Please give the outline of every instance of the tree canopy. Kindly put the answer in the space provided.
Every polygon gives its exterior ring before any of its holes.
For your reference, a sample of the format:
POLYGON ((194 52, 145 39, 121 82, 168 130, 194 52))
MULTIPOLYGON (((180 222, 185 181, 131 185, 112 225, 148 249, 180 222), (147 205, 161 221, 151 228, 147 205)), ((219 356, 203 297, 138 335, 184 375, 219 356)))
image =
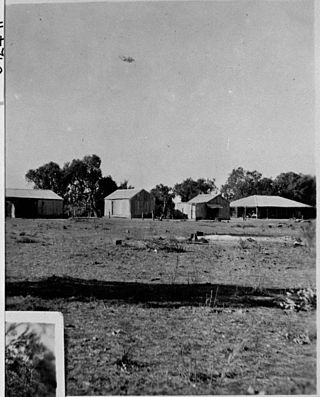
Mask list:
POLYGON ((174 194, 180 196, 182 202, 186 202, 190 200, 196 196, 201 193, 208 193, 217 191, 217 188, 215 184, 215 179, 208 179, 200 178, 196 181, 191 178, 186 178, 183 182, 175 184, 173 190, 174 194))
POLYGON ((244 170, 241 166, 236 169, 233 169, 228 178, 225 184, 221 186, 221 192, 227 199, 231 201, 252 195, 276 195, 311 205, 316 205, 316 177, 309 175, 299 174, 292 172, 280 173, 275 179, 264 177, 263 178, 261 173, 257 171, 250 171, 244 170))
POLYGON ((35 170, 29 170, 26 174, 26 181, 34 183, 34 187, 38 189, 48 189, 53 191, 59 195, 64 195, 63 176, 63 171, 57 163, 53 162, 50 162, 40 167, 35 170))
POLYGON ((124 181, 119 184, 118 189, 134 189, 134 186, 130 185, 128 181, 128 180, 125 179, 124 181))
POLYGON ((316 180, 315 176, 293 173, 295 172, 285 172, 287 173, 282 173, 275 178, 274 183, 274 187, 275 193, 283 197, 301 202, 312 206, 316 205, 316 180))
POLYGON ((152 189, 150 193, 154 197, 155 201, 155 216, 162 217, 169 217, 173 215, 174 207, 174 201, 173 203, 174 194, 171 187, 166 186, 162 184, 158 184, 160 185, 156 185, 156 187, 152 189))
POLYGON ((16 332, 20 324, 12 323, 6 330, 5 365, 5 382, 6 396, 11 397, 54 397, 56 394, 56 381, 55 358, 54 354, 40 341, 40 336, 33 331, 28 327, 21 333, 16 332))
MULTIPOLYGON (((221 193, 229 200, 234 200, 251 195, 258 194, 260 187, 259 185, 262 178, 262 174, 257 171, 247 171, 240 167, 236 168, 238 169, 233 169, 228 178, 226 183, 221 187, 221 193)), ((268 186, 268 180, 263 183, 268 186)))
POLYGON ((102 215, 103 211, 103 198, 117 189, 117 185, 111 176, 103 177, 101 169, 101 158, 94 154, 85 156, 83 159, 74 159, 70 162, 65 163, 62 170, 59 165, 53 162, 48 163, 34 170, 29 170, 26 175, 26 181, 34 183, 34 188, 43 189, 49 189, 63 197, 65 210, 70 215, 102 215))
POLYGON ((100 158, 95 155, 91 156, 85 156, 82 160, 76 159, 69 163, 65 164, 63 169, 64 179, 67 187, 65 197, 66 202, 73 208, 77 206, 84 207, 95 216, 98 216, 97 198, 99 187, 99 182, 103 176, 100 168, 101 162, 100 158))

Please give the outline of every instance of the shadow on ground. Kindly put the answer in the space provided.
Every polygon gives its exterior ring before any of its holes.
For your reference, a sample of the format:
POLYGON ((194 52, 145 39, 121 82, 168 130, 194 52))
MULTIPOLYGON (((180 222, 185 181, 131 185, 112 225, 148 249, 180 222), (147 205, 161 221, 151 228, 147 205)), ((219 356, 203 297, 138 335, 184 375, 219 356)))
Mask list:
MULTIPOLYGON (((195 306, 204 305, 218 307, 233 306, 254 306, 279 307, 279 303, 286 295, 286 290, 282 289, 258 289, 250 287, 233 285, 213 284, 165 284, 129 282, 110 282, 94 280, 85 280, 77 278, 54 276, 35 281, 6 282, 6 296, 24 296, 28 295, 40 297, 45 299, 62 298, 70 298, 74 297, 78 300, 86 300, 90 298, 110 300, 119 300, 131 303, 145 303, 151 306, 174 306, 188 305, 195 306)), ((290 292, 298 292, 291 289, 290 292)))

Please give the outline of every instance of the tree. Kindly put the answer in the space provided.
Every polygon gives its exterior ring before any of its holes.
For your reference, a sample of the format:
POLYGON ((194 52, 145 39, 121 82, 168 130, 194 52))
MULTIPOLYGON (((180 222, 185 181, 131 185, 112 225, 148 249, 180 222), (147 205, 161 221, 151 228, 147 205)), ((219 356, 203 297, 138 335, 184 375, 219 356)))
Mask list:
POLYGON ((261 186, 262 188, 261 182, 262 174, 257 171, 247 171, 240 167, 236 168, 238 169, 233 169, 228 178, 225 184, 221 186, 221 192, 225 198, 231 201, 234 200, 252 195, 261 194, 259 193, 261 186))
POLYGON ((264 177, 258 181, 258 186, 257 190, 259 195, 275 195, 274 181, 270 178, 264 177))
POLYGON ((66 163, 63 168, 64 174, 64 181, 66 185, 66 193, 64 197, 66 205, 71 212, 73 216, 80 215, 84 215, 88 212, 87 203, 88 201, 86 189, 86 166, 84 162, 78 159, 74 159, 71 163, 66 163))
POLYGON ((99 215, 102 216, 104 211, 104 198, 112 193, 116 190, 117 190, 117 185, 115 181, 113 180, 111 176, 106 176, 108 177, 103 177, 99 180, 98 187, 95 197, 97 210, 99 215))
POLYGON ((172 216, 173 215, 174 207, 174 201, 173 203, 174 194, 171 187, 166 186, 162 184, 158 184, 160 185, 156 185, 156 187, 152 189, 150 193, 154 197, 155 201, 155 216, 164 217, 172 216))
POLYGON ((67 213, 74 215, 92 215, 97 216, 103 212, 103 198, 117 189, 117 186, 110 176, 106 178, 102 177, 101 164, 101 159, 96 154, 86 156, 82 159, 75 159, 70 162, 65 163, 61 170, 58 164, 52 162, 44 165, 35 170, 29 170, 25 177, 29 182, 33 182, 35 188, 46 189, 51 189, 64 198, 64 206, 67 213))
POLYGON ((25 177, 28 182, 34 183, 34 188, 41 189, 48 189, 53 191, 59 195, 63 196, 65 192, 63 184, 63 171, 57 163, 53 162, 50 162, 34 170, 32 168, 27 172, 25 177))
POLYGON ((176 184, 173 189, 174 194, 180 196, 182 202, 186 202, 190 200, 194 197, 201 193, 208 193, 213 192, 218 190, 215 184, 215 179, 208 179, 200 178, 196 181, 191 178, 186 178, 183 182, 176 184))
POLYGON ((40 336, 30 329, 27 325, 22 332, 17 332, 20 324, 13 323, 9 325, 6 331, 5 364, 5 371, 6 393, 6 397, 54 397, 56 394, 56 383, 55 356, 40 340, 40 336))
POLYGON ((236 169, 233 169, 224 185, 222 185, 221 190, 222 194, 229 200, 234 200, 252 195, 276 195, 293 200, 314 206, 316 203, 316 178, 310 175, 298 174, 294 172, 287 172, 279 174, 273 181, 271 178, 262 177, 261 173, 257 171, 246 171, 241 166, 236 169))
POLYGON ((314 206, 316 203, 316 178, 310 175, 298 174, 294 172, 286 172, 278 175, 275 179, 274 184, 277 194, 283 197, 293 200, 297 201, 314 206))
POLYGON ((87 199, 89 206, 89 210, 92 211, 95 216, 98 216, 97 200, 98 196, 99 188, 99 183, 102 177, 102 172, 100 168, 101 164, 101 160, 96 154, 91 156, 85 156, 83 159, 86 168, 85 179, 86 191, 87 195, 87 199))
POLYGON ((295 200, 298 194, 297 187, 297 183, 300 178, 299 174, 298 174, 294 172, 285 172, 287 173, 282 173, 278 175, 275 179, 274 184, 277 195, 290 199, 295 200))
POLYGON ((130 185, 128 185, 128 180, 125 180, 119 184, 118 189, 134 189, 134 187, 130 185))
POLYGON ((63 170, 64 172, 64 181, 67 187, 65 196, 66 200, 75 212, 76 208, 81 211, 81 210, 90 215, 98 216, 97 198, 99 191, 100 181, 102 178, 102 173, 100 168, 101 164, 101 160, 96 154, 91 156, 85 156, 82 160, 76 159, 70 163, 66 163, 63 170))
POLYGON ((312 206, 316 206, 316 177, 311 175, 302 175, 301 173, 298 183, 297 189, 299 192, 299 200, 297 201, 301 201, 301 202, 312 206))

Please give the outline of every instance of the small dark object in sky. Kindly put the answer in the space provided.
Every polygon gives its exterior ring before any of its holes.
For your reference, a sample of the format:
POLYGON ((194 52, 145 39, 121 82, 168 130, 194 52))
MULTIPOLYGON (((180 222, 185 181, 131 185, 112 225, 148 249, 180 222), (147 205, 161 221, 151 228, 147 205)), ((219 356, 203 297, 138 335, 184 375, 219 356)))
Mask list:
POLYGON ((122 61, 130 63, 135 62, 135 59, 129 56, 130 57, 123 56, 119 56, 119 57, 122 61))

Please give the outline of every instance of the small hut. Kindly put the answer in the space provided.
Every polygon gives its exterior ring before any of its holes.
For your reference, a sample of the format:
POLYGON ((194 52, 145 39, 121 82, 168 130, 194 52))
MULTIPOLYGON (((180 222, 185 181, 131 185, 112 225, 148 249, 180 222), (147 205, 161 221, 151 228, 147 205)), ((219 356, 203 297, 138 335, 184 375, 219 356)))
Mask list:
POLYGON ((176 208, 182 212, 187 215, 188 219, 200 220, 200 219, 223 220, 230 220, 230 214, 229 201, 223 198, 221 194, 211 195, 213 194, 200 194, 187 202, 176 203, 176 208))
POLYGON ((114 192, 105 198, 105 208, 104 215, 110 217, 137 218, 150 217, 154 209, 154 201, 150 193, 143 189, 119 189, 114 192))
POLYGON ((63 216, 63 199, 51 190, 33 189, 16 189, 6 188, 6 217, 29 218, 58 218, 63 216))

